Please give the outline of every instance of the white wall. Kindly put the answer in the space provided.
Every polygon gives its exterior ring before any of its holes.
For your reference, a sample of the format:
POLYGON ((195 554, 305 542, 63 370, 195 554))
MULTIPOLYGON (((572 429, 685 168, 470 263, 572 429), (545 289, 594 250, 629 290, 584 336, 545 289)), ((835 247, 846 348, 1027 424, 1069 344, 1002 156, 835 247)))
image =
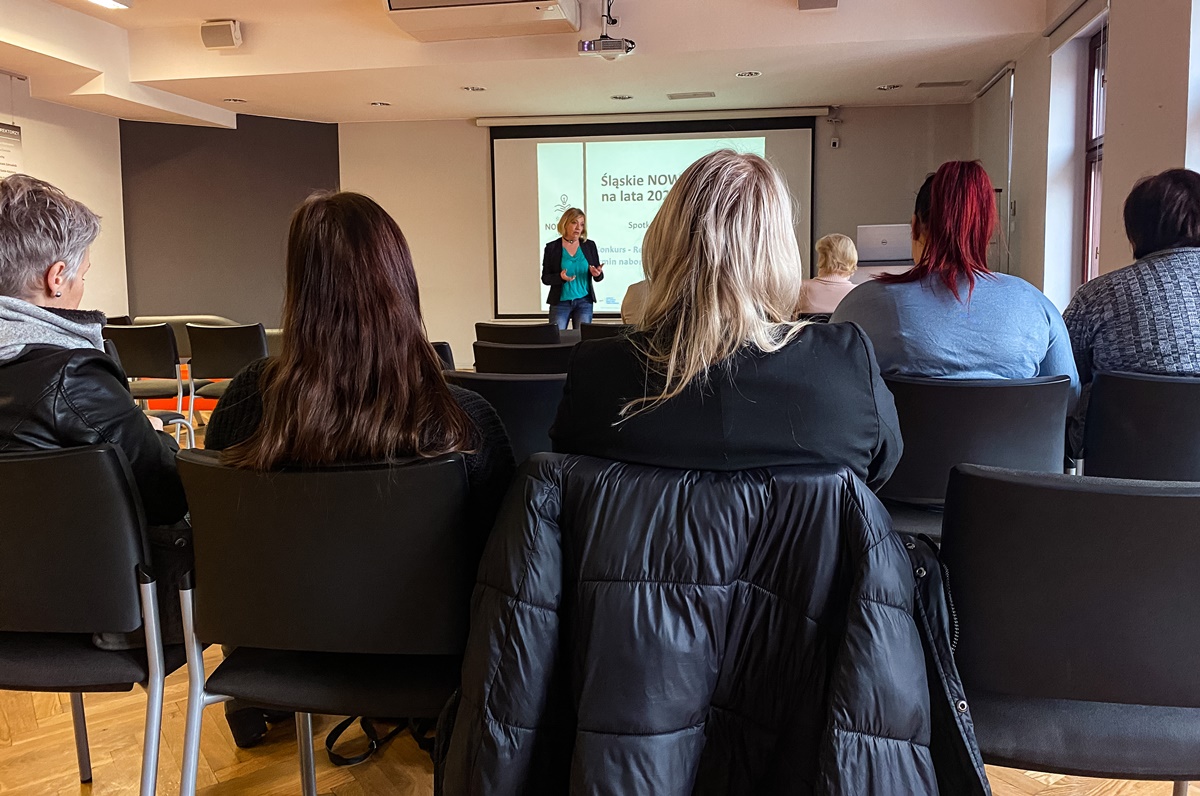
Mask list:
MULTIPOLYGON (((461 366, 471 366, 475 322, 493 318, 493 301, 490 139, 488 131, 468 121, 346 123, 338 126, 342 189, 370 194, 397 219, 411 246, 421 290, 422 307, 431 339, 449 341, 461 366)), ((973 157, 972 109, 968 105, 843 109, 844 123, 836 126, 843 145, 836 151, 828 145, 835 126, 818 119, 815 134, 815 191, 814 238, 836 231, 853 236, 859 224, 908 222, 915 194, 925 176, 945 160, 973 157)))
POLYGON ((1106 125, 1104 150, 1100 256, 1100 272, 1108 272, 1129 264, 1133 258, 1124 231, 1122 208, 1129 191, 1137 180, 1170 168, 1184 166, 1187 142, 1192 13, 1192 0, 1112 0, 1110 14, 1106 125))
POLYGON ((450 341, 459 366, 471 367, 475 322, 493 318, 492 235, 490 143, 489 131, 466 121, 340 124, 339 141, 342 189, 369 194, 397 220, 411 247, 419 283, 423 312, 430 339, 450 341))
POLYGON ((1048 140, 1048 121, 1050 98, 1050 64, 1049 45, 1045 39, 1037 39, 1016 61, 1014 81, 1013 119, 1014 123, 1013 150, 1012 200, 1016 203, 1010 242, 1010 273, 1021 276, 1039 288, 1045 288, 1046 187, 1048 140))
POLYGON ((1086 137, 1089 70, 1089 38, 1081 37, 1067 43, 1051 57, 1051 74, 1047 153, 1045 246, 1043 291, 1061 310, 1065 309, 1074 291, 1082 283, 1084 234, 1086 154, 1082 143, 1086 137))
POLYGON ((871 107, 844 108, 841 112, 842 124, 831 124, 818 117, 814 139, 814 241, 825 234, 840 233, 855 237, 857 225, 907 223, 911 218, 915 196, 925 177, 946 160, 974 158, 972 110, 970 105, 871 107), (841 146, 834 151, 829 144, 834 134, 841 138, 841 146))
POLYGON ((997 233, 988 251, 988 266, 992 271, 1011 272, 1010 225, 1011 188, 1010 183, 1010 155, 1012 132, 1012 120, 1011 116, 1013 76, 1008 73, 972 104, 974 153, 983 166, 995 188, 1001 191, 997 194, 998 216, 997 233))
POLYGON ((119 123, 117 119, 30 98, 27 81, 12 80, 13 108, 8 109, 8 78, 0 75, 0 121, 8 122, 10 118, 22 129, 24 170, 32 176, 51 182, 101 216, 103 229, 91 250, 92 268, 88 275, 83 307, 99 309, 111 315, 122 315, 128 313, 128 295, 126 271, 119 123))

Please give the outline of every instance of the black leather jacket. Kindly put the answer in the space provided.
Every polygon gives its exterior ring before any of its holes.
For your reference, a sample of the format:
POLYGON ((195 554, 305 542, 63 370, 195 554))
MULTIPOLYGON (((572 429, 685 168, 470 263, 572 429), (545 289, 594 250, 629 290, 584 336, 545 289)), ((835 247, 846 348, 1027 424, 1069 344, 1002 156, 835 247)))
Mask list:
POLYGON ((938 561, 924 542, 892 532, 887 511, 845 466, 806 465, 721 473, 655 469, 585 457, 537 454, 528 461, 510 490, 479 569, 459 703, 443 712, 435 788, 448 796, 523 796, 527 794, 653 794, 657 796, 983 796, 990 792, 951 650, 950 625, 938 561))
MULTIPOLYGON (((103 352, 91 349, 69 349, 51 346, 28 346, 16 358, 0 363, 0 453, 81 446, 108 442, 121 448, 132 467, 148 523, 167 526, 183 518, 187 511, 186 500, 175 467, 176 444, 170 436, 155 431, 128 393, 126 377, 119 366, 103 352)), ((70 485, 47 485, 64 490, 63 499, 69 499, 70 485)))

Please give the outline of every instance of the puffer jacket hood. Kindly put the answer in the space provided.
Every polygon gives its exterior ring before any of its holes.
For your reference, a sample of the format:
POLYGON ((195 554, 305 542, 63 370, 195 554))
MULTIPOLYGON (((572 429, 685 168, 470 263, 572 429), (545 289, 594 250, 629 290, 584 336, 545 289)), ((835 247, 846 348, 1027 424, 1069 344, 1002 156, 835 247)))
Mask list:
POLYGON ((443 713, 445 740, 435 785, 448 796, 499 796, 525 794, 643 794, 647 796, 811 794, 866 796, 937 794, 972 796, 990 793, 950 650, 937 564, 923 544, 892 533, 886 511, 861 481, 845 468, 806 466, 719 473, 655 469, 583 457, 543 454, 532 457, 516 480, 485 551, 476 588, 459 704, 443 713))

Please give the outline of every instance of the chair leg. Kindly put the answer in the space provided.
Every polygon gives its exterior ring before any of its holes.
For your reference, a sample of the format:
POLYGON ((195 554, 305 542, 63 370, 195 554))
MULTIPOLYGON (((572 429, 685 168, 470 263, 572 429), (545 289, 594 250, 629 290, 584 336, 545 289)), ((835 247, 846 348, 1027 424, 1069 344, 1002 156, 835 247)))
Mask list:
POLYGON ((156 586, 152 580, 146 578, 139 585, 141 596, 146 643, 148 677, 145 686, 147 698, 140 796, 155 796, 157 781, 165 682, 165 675, 156 586))
POLYGON ((82 693, 71 693, 70 697, 72 713, 72 717, 80 778, 81 783, 88 783, 92 781, 89 746, 82 693))
POLYGON ((312 731, 312 715, 308 713, 296 713, 297 737, 301 770, 302 792, 303 796, 317 796, 315 766, 312 731))
POLYGON ((1185 781, 1178 781, 1173 784, 1172 796, 1188 796, 1189 786, 1189 782, 1185 781))
POLYGON ((180 596, 184 629, 184 639, 188 673, 188 694, 185 723, 184 746, 179 796, 194 796, 196 789, 202 716, 206 702, 203 651, 194 633, 192 591, 181 589, 180 596))

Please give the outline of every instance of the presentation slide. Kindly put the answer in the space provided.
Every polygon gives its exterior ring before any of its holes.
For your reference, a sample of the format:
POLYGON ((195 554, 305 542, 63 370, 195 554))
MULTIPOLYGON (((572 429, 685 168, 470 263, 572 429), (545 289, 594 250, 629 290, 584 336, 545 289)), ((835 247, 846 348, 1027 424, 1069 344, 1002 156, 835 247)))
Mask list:
POLYGON ((558 237, 557 222, 567 207, 579 207, 586 215, 588 238, 596 243, 605 274, 604 280, 595 284, 597 314, 618 312, 627 287, 643 278, 641 253, 644 234, 673 184, 688 165, 707 153, 724 148, 767 157, 785 174, 794 200, 797 237, 805 260, 810 249, 811 129, 789 129, 764 131, 560 138, 511 138, 494 140, 497 317, 545 317, 547 288, 540 281, 544 245, 558 237))

